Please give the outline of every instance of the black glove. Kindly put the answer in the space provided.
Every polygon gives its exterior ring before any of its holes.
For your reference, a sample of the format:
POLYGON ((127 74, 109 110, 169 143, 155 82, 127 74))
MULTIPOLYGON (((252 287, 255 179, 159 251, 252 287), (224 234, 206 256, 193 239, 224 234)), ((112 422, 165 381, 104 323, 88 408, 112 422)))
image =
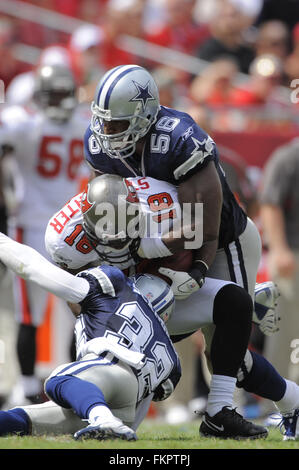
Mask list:
POLYGON ((171 380, 169 378, 163 382, 155 389, 153 399, 151 400, 156 401, 162 401, 168 398, 174 390, 174 386, 171 380))
POLYGON ((200 288, 202 287, 205 281, 206 274, 208 270, 208 266, 205 262, 201 260, 198 260, 194 262, 189 274, 192 278, 196 280, 200 288))

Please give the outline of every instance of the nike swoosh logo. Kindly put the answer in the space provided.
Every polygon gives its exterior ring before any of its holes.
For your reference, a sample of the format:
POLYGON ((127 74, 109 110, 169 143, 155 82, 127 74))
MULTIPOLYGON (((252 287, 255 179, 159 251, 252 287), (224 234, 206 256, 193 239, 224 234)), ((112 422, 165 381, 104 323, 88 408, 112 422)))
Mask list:
POLYGON ((224 427, 223 425, 219 426, 215 425, 215 424, 208 421, 204 418, 204 420, 205 424, 213 430, 216 430, 222 432, 224 431, 224 427))

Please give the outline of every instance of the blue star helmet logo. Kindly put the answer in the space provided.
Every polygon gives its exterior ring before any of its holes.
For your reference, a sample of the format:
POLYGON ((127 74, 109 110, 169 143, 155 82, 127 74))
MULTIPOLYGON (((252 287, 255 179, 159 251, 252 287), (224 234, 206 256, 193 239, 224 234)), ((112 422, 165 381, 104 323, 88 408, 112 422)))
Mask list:
POLYGON ((143 109, 144 111, 147 104, 149 100, 155 100, 155 98, 151 93, 149 90, 149 80, 145 86, 144 86, 134 81, 133 82, 137 90, 137 95, 132 98, 128 101, 138 101, 142 102, 143 109))

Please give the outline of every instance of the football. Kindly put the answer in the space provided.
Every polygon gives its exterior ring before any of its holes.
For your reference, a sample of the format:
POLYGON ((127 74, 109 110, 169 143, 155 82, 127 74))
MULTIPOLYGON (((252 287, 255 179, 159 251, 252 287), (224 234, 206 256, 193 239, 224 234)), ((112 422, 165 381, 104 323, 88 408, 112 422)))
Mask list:
POLYGON ((146 259, 141 261, 136 267, 137 273, 147 273, 159 276, 167 282, 170 283, 170 278, 166 277, 159 273, 159 268, 163 267, 171 269, 175 271, 181 271, 186 272, 190 271, 192 265, 193 259, 193 250, 183 250, 169 257, 162 258, 146 259))

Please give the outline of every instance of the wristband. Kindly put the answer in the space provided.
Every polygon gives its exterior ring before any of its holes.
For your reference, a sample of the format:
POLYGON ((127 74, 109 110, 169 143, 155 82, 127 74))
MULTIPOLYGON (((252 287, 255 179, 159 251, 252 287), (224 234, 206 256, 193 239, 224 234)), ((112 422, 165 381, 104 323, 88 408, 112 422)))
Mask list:
POLYGON ((156 237, 152 238, 145 238, 141 239, 141 241, 137 254, 142 258, 147 258, 152 259, 150 258, 167 257, 172 255, 172 254, 161 239, 162 238, 156 237))
POLYGON ((206 274, 207 270, 208 272, 209 266, 202 260, 196 260, 192 263, 194 264, 198 264, 201 263, 203 265, 204 269, 204 274, 206 274))
POLYGON ((205 277, 207 272, 209 268, 207 264, 202 260, 195 260, 193 263, 192 269, 189 273, 192 278, 195 279, 201 289, 205 281, 205 277))

